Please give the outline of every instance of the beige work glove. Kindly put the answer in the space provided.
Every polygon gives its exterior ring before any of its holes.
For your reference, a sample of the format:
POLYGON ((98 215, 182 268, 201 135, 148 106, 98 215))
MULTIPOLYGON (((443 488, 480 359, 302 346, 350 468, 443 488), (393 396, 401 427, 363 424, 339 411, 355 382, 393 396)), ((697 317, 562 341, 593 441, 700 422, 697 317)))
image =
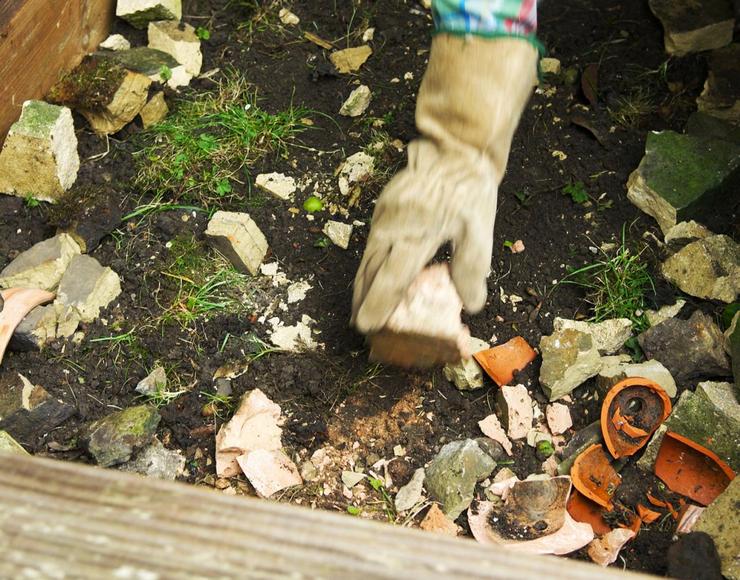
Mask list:
POLYGON ((413 280, 446 242, 451 241, 453 246, 451 276, 467 311, 474 313, 483 309, 487 295, 486 278, 490 270, 498 186, 504 174, 512 138, 522 111, 536 83, 537 50, 525 40, 514 38, 487 39, 440 34, 433 39, 429 62, 417 99, 416 121, 421 137, 408 145, 408 165, 389 182, 378 199, 365 252, 355 279, 352 322, 362 333, 373 333, 383 328, 413 280))

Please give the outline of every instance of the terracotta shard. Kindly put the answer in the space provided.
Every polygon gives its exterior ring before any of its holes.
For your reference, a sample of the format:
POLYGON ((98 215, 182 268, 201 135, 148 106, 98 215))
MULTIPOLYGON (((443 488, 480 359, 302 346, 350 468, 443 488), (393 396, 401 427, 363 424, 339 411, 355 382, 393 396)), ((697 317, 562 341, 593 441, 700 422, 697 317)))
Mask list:
POLYGON ((491 378, 500 386, 508 385, 513 381, 515 373, 523 369, 536 358, 536 353, 523 337, 515 337, 503 344, 474 354, 474 358, 491 378))
POLYGON ((644 446, 655 431, 671 412, 671 402, 664 390, 657 383, 641 377, 632 377, 619 382, 609 390, 603 402, 601 412, 601 426, 604 439, 609 452, 616 458, 631 456, 644 446))
POLYGON ((603 449, 601 444, 593 444, 577 457, 571 469, 571 475, 575 488, 589 499, 609 510, 613 508, 611 499, 621 482, 621 478, 612 466, 609 458, 603 449))
POLYGON ((37 306, 52 301, 55 297, 54 293, 32 288, 12 288, 0 291, 0 329, 0 365, 2 362, 5 351, 15 329, 30 311, 37 306))
POLYGON ((642 504, 638 503, 637 506, 637 511, 640 518, 644 523, 649 524, 654 522, 661 517, 661 513, 650 509, 646 507, 642 504))
POLYGON ((719 495, 723 492, 734 478, 735 474, 730 467, 715 454, 702 446, 676 433, 668 431, 664 438, 656 459, 655 468, 655 474, 673 491, 689 498, 706 507, 719 495))
POLYGON ((612 529, 604 519, 603 516, 606 512, 604 507, 592 501, 579 492, 576 488, 572 492, 567 505, 568 512, 575 521, 590 524, 595 534, 600 535, 607 534, 612 529))

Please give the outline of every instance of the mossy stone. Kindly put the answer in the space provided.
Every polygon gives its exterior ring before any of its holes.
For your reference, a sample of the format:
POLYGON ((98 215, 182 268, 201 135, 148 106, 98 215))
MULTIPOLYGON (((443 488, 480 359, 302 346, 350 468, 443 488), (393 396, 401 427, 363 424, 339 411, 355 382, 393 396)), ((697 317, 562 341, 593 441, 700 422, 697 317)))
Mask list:
POLYGON ((134 452, 148 444, 151 440, 161 419, 159 412, 153 407, 146 405, 141 405, 122 410, 111 414, 95 422, 90 426, 87 441, 88 450, 100 466, 107 467, 123 463, 129 460, 134 452))

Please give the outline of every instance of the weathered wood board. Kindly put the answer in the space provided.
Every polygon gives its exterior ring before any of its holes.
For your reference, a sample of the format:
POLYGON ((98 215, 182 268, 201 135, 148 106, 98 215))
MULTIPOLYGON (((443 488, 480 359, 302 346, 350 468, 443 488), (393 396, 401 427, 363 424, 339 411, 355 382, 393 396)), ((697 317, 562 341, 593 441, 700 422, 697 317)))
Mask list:
POLYGON ((22 104, 25 100, 41 98, 58 79, 60 75, 76 66, 85 54, 93 50, 107 36, 115 8, 115 0, 0 0, 0 95, 0 142, 2 142, 11 124, 19 117, 22 104))
POLYGON ((534 556, 483 546, 471 540, 455 539, 349 516, 245 497, 234 497, 184 484, 147 479, 121 472, 20 455, 0 454, 0 578, 137 578, 141 579, 198 578, 321 578, 351 579, 424 578, 569 579, 636 579, 649 577, 560 558, 534 556))

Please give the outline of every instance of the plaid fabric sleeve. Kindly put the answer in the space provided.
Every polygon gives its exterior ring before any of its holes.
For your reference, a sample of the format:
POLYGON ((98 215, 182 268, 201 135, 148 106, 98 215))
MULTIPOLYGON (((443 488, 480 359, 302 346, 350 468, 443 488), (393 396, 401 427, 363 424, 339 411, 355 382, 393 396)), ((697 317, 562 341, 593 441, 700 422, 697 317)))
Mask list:
POLYGON ((432 0, 432 11, 437 33, 468 34, 486 37, 515 36, 522 37, 536 44, 537 14, 537 0, 432 0))

